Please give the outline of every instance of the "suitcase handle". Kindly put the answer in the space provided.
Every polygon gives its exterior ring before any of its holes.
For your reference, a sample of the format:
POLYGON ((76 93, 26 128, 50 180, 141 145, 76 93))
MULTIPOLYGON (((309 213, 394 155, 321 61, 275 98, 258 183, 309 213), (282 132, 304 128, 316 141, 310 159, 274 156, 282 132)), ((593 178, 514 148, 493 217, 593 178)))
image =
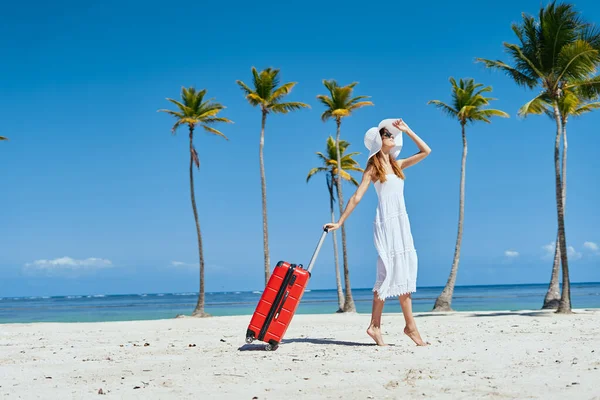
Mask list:
POLYGON ((328 228, 324 228, 324 232, 323 232, 315 250, 312 256, 309 264, 307 270, 310 273, 313 267, 317 256, 323 243, 327 233, 328 233, 328 228))

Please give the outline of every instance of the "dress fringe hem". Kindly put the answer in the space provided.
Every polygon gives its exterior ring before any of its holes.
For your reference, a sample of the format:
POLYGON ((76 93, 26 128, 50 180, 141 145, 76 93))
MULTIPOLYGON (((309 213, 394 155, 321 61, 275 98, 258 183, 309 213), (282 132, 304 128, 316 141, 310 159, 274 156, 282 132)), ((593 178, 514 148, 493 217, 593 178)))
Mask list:
POLYGON ((388 288, 387 293, 382 296, 379 290, 384 282, 377 282, 372 290, 373 292, 377 292, 377 295, 380 300, 386 300, 387 298, 396 297, 416 292, 416 287, 408 287, 408 285, 396 285, 388 288))

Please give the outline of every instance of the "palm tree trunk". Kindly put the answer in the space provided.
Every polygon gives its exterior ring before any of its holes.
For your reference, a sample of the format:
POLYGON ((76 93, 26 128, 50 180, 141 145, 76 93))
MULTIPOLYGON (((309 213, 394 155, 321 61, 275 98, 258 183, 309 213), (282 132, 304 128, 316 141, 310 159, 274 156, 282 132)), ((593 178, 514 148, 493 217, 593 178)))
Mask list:
MULTIPOLYGON (((555 252, 551 278, 547 293, 545 297, 542 309, 557 309, 559 304, 560 298, 561 297, 559 283, 559 268, 561 255, 560 251, 560 247, 558 244, 558 229, 557 232, 557 237, 555 247, 555 252)), ((566 173, 567 163, 567 137, 566 126, 567 122, 566 118, 563 118, 562 125, 563 146, 562 161, 562 187, 563 207, 566 207, 566 187, 567 177, 566 173)))
MULTIPOLYGON (((345 297, 343 311, 346 312, 355 312, 356 310, 352 295, 351 288, 348 265, 347 254, 346 237, 345 224, 341 226, 342 236, 343 261, 345 288, 345 297)), ((344 203, 342 191, 342 186, 340 170, 341 170, 341 157, 339 145, 341 129, 341 119, 337 117, 336 122, 337 126, 336 141, 336 147, 338 171, 336 178, 336 185, 340 214, 341 215, 344 209, 344 203)))
POLYGON ((463 231, 464 209, 465 187, 465 175, 467 151, 467 142, 465 128, 465 124, 461 123, 462 133, 463 148, 461 166, 460 190, 459 207, 459 214, 458 231, 453 262, 448 280, 442 292, 436 300, 433 311, 452 311, 451 305, 457 274, 459 262, 462 238, 463 231))
MULTIPOLYGON (((342 288, 340 272, 339 265, 339 258, 337 242, 337 238, 336 231, 333 231, 333 240, 334 256, 335 264, 336 284, 338 300, 338 308, 337 312, 343 312, 344 296, 342 288)), ((330 197, 330 203, 331 221, 335 223, 334 197, 333 186, 335 177, 332 171, 329 176, 328 174, 327 184, 330 197)))
POLYGON ((560 248, 558 244, 558 231, 557 233, 553 266, 551 276, 551 278, 542 308, 543 309, 557 309, 559 304, 560 297, 559 278, 558 274, 559 270, 560 260, 560 248))
POLYGON ((197 303, 192 315, 195 317, 206 317, 210 315, 204 312, 205 300, 204 273, 204 268, 205 266, 204 261, 202 239, 194 192, 193 167, 194 161, 193 132, 194 128, 190 127, 189 137, 190 151, 190 165, 189 169, 190 175, 190 182, 191 200, 195 221, 197 234, 199 257, 200 269, 199 274, 200 278, 199 283, 199 294, 197 303))
POLYGON ((557 207, 558 229, 559 240, 557 244, 560 248, 562 267, 562 279, 563 277, 562 293, 558 308, 556 313, 571 313, 570 283, 569 278, 568 259, 566 241, 566 235, 564 221, 564 214, 563 193, 561 181, 560 170, 559 153, 561 129, 561 120, 557 101, 554 99, 554 114, 557 127, 554 156, 555 166, 555 183, 557 207))
POLYGON ((262 205, 263 227, 263 236, 264 258, 265 282, 265 286, 267 285, 270 275, 270 262, 268 242, 267 208, 266 189, 266 183, 263 152, 264 148, 264 135, 267 113, 263 109, 262 115, 262 119, 259 154, 260 162, 261 185, 262 193, 262 205))

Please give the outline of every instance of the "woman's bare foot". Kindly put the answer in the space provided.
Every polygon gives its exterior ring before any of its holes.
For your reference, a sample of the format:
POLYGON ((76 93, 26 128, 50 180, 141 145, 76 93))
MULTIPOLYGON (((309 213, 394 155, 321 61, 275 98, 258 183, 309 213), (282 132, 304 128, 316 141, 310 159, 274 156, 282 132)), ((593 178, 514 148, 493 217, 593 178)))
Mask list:
POLYGON ((428 342, 424 342, 421 337, 416 327, 412 329, 410 329, 407 327, 404 328, 404 333, 412 339, 417 345, 418 346, 427 346, 431 344, 428 342))
POLYGON ((375 328, 377 327, 370 326, 367 330, 367 334, 375 341, 378 346, 386 346, 388 345, 384 343, 382 336, 380 328, 375 328))

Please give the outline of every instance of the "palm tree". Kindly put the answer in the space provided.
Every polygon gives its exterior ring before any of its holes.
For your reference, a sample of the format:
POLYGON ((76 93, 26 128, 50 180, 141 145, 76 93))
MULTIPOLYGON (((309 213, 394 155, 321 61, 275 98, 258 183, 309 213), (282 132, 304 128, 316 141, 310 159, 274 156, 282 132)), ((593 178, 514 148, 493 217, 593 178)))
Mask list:
POLYGON ((539 94, 523 107, 526 109, 540 98, 545 98, 551 105, 556 126, 554 156, 555 172, 555 194, 557 206, 558 240, 562 269, 563 286, 557 313, 571 313, 570 287, 563 200, 559 158, 562 127, 559 102, 565 91, 578 89, 591 98, 600 92, 600 77, 593 76, 600 61, 600 33, 590 25, 584 22, 571 4, 562 4, 556 5, 554 1, 540 10, 538 19, 524 14, 522 24, 512 24, 512 29, 521 44, 503 44, 514 64, 510 65, 503 62, 480 58, 476 60, 484 63, 486 67, 502 71, 514 80, 517 85, 533 89, 537 87, 541 89, 539 94))
POLYGON ((475 83, 473 79, 461 80, 457 83, 455 79, 451 77, 450 82, 452 86, 452 103, 448 105, 438 100, 432 100, 427 103, 433 104, 453 119, 457 119, 461 126, 463 148, 461 166, 460 187, 458 231, 453 262, 448 280, 442 292, 436 300, 433 311, 451 311, 451 304, 458 268, 461 246, 463 230, 465 187, 465 173, 467 149, 466 124, 478 121, 491 123, 490 118, 494 116, 509 117, 505 112, 494 109, 484 109, 493 98, 486 97, 482 94, 493 91, 490 86, 483 87, 483 84, 475 83))
MULTIPOLYGON (((341 129, 341 122, 342 118, 350 116, 352 112, 360 108, 373 105, 372 101, 364 101, 369 96, 362 96, 352 97, 354 87, 359 83, 354 82, 346 86, 339 86, 335 80, 323 80, 323 83, 329 92, 329 95, 318 95, 317 97, 326 108, 321 117, 322 121, 325 122, 330 119, 334 119, 337 127, 336 138, 336 149, 338 165, 341 165, 340 137, 341 129)), ((347 256, 346 237, 345 226, 342 224, 342 242, 344 271, 345 289, 346 289, 343 312, 355 312, 356 310, 351 291, 347 256)), ((337 174, 335 179, 340 214, 343 214, 344 202, 342 188, 341 174, 337 174)))
MULTIPOLYGON (((330 209, 332 222, 335 222, 334 204, 335 200, 334 189, 333 184, 338 173, 338 165, 337 148, 336 143, 333 138, 329 136, 326 143, 326 153, 317 152, 319 159, 323 162, 323 166, 314 168, 309 171, 306 181, 308 182, 315 174, 323 172, 326 173, 326 180, 330 201, 330 209)), ((350 144, 346 141, 340 141, 341 161, 341 178, 350 182, 358 187, 358 183, 347 171, 351 171, 364 172, 359 166, 358 162, 351 157, 361 153, 355 152, 343 155, 350 144)), ((339 308, 337 312, 343 312, 344 304, 344 297, 342 289, 340 274, 336 232, 333 230, 333 241, 335 265, 336 280, 339 308)))
MULTIPOLYGON (((566 126, 568 122, 569 117, 578 117, 584 114, 600 108, 600 102, 594 102, 579 90, 565 90, 563 95, 558 99, 558 103, 561 119, 563 148, 562 155, 562 164, 561 168, 563 205, 566 211, 567 165, 567 151, 568 147, 566 126)), ((559 275, 560 247, 557 245, 558 241, 558 231, 556 240, 554 259, 550 282, 543 304, 542 309, 557 309, 560 301, 559 275)), ((519 116, 526 117, 531 114, 540 114, 544 113, 552 119, 554 118, 552 106, 548 98, 538 97, 536 101, 528 103, 519 110, 519 116)))
POLYGON ((198 154, 193 143, 194 131, 197 125, 201 127, 208 132, 224 138, 228 140, 224 134, 210 126, 216 122, 233 123, 229 119, 218 117, 219 112, 226 107, 209 99, 205 99, 206 91, 205 89, 198 91, 193 87, 188 88, 182 87, 181 96, 181 102, 170 98, 166 99, 177 106, 178 111, 174 111, 161 109, 157 112, 165 112, 176 118, 176 121, 172 128, 173 136, 181 125, 187 125, 189 129, 189 140, 190 162, 189 171, 191 202, 196 226, 199 255, 200 277, 200 286, 197 304, 191 316, 205 317, 210 315, 204 312, 205 300, 204 277, 204 259, 201 233, 195 199, 193 175, 193 165, 195 164, 198 169, 200 164, 198 154))
POLYGON ((236 81, 243 91, 248 102, 255 107, 260 107, 262 118, 259 152, 262 198, 263 236, 265 280, 265 285, 267 284, 270 276, 270 259, 268 241, 266 180, 265 175, 263 150, 264 148, 264 134, 267 115, 270 113, 277 113, 284 114, 304 108, 310 108, 307 104, 299 102, 282 102, 285 96, 289 94, 297 82, 290 82, 279 86, 279 69, 268 68, 258 73, 255 67, 252 67, 253 83, 254 89, 252 89, 243 82, 239 80, 236 81))

